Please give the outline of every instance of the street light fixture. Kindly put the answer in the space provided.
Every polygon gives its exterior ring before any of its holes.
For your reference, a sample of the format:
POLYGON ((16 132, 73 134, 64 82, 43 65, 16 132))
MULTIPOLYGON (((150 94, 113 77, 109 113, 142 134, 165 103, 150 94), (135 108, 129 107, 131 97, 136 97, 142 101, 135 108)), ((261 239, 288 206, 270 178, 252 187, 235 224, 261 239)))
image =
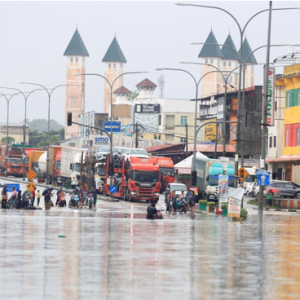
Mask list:
MULTIPOLYGON (((47 92, 49 98, 48 105, 48 128, 47 139, 48 143, 47 154, 47 164, 46 169, 47 171, 46 184, 49 184, 49 163, 48 165, 49 158, 49 154, 50 136, 49 137, 50 130, 50 106, 51 96, 54 90, 58 88, 58 87, 67 86, 81 86, 78 84, 70 84, 72 85, 65 84, 59 85, 51 89, 48 89, 44 86, 40 84, 34 83, 24 82, 20 82, 20 84, 24 84, 35 85, 40 87, 47 92), (51 90, 51 92, 48 91, 51 90)), ((25 144, 24 146, 24 153, 25 151, 25 144)), ((26 118, 25 121, 26 123, 26 118)))
MULTIPOLYGON (((299 9, 299 7, 285 8, 273 8, 271 7, 267 9, 262 10, 256 13, 251 17, 250 17, 246 23, 243 28, 242 28, 240 24, 234 16, 228 11, 220 7, 214 6, 195 4, 184 2, 175 2, 176 5, 185 6, 191 6, 203 8, 207 8, 219 10, 223 11, 233 19, 237 26, 240 34, 240 57, 242 58, 243 51, 242 46, 243 42, 243 38, 247 27, 249 24, 255 17, 264 12, 269 12, 273 10, 275 11, 280 10, 292 10, 299 9)), ((240 142, 239 144, 240 134, 240 129, 241 107, 241 80, 239 80, 238 93, 238 101, 237 124, 237 140, 236 145, 235 168, 235 174, 237 175, 238 168, 239 148, 240 142)), ((242 59, 241 61, 239 71, 239 78, 243 77, 242 76, 242 59)), ((268 36, 270 33, 270 27, 269 25, 268 32, 268 36)))
MULTIPOLYGON (((75 73, 72 75, 77 76, 86 75, 93 76, 97 76, 103 78, 108 84, 110 88, 110 120, 111 124, 110 133, 111 137, 110 150, 110 164, 114 163, 113 162, 113 157, 112 153, 113 145, 112 146, 113 142, 112 121, 113 109, 112 103, 113 105, 112 101, 113 87, 116 81, 121 77, 125 75, 134 74, 148 73, 148 71, 137 71, 133 72, 125 72, 119 75, 111 82, 104 76, 100 74, 94 73, 75 73)), ((110 177, 110 187, 112 184, 112 174, 110 177)), ((112 193, 110 193, 110 197, 112 198, 112 193)))

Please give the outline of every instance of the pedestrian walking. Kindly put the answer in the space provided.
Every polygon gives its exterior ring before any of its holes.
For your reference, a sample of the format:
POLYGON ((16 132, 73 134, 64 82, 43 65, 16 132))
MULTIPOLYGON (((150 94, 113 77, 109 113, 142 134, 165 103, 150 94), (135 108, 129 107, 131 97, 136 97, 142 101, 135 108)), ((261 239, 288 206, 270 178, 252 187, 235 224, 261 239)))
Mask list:
POLYGON ((37 206, 39 206, 41 195, 39 190, 37 190, 37 196, 36 194, 37 198, 37 206))
POLYGON ((26 202, 28 201, 29 203, 32 199, 32 195, 30 190, 28 189, 27 189, 23 192, 22 197, 22 208, 26 208, 27 206, 26 202))
POLYGON ((12 193, 11 200, 12 206, 15 210, 17 206, 18 197, 18 194, 16 190, 15 191, 15 187, 12 187, 12 193))
POLYGON ((1 193, 2 198, 1 205, 2 209, 6 209, 7 201, 7 191, 5 187, 4 187, 1 193))
POLYGON ((191 195, 191 190, 189 190, 186 194, 186 199, 185 200, 187 204, 188 202, 187 210, 189 211, 190 210, 189 199, 191 195))
POLYGON ((58 206, 59 202, 59 197, 60 193, 64 192, 63 191, 63 190, 61 187, 57 192, 57 198, 55 206, 58 206))
POLYGON ((32 197, 31 202, 31 206, 33 207, 34 206, 35 198, 35 192, 36 188, 34 188, 31 192, 32 197))
POLYGON ((51 191, 49 190, 48 189, 45 195, 44 194, 45 206, 45 210, 50 210, 51 206, 51 191))
POLYGON ((195 192, 193 191, 191 191, 191 196, 189 198, 189 205, 191 209, 191 213, 194 214, 195 212, 195 207, 196 199, 195 192))
POLYGON ((16 207, 17 209, 21 209, 22 207, 22 192, 20 189, 17 196, 17 206, 16 207))
POLYGON ((269 192, 267 196, 267 202, 266 209, 269 210, 271 208, 274 194, 272 193, 274 192, 270 191, 269 192))

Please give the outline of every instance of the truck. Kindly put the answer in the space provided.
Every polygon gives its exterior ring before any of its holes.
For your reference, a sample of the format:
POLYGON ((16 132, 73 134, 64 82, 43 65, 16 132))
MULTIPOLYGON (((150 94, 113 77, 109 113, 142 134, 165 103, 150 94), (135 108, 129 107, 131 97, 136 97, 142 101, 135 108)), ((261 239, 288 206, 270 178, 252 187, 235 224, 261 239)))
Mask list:
POLYGON ((153 202, 157 203, 159 199, 159 191, 160 187, 159 178, 159 167, 156 163, 156 160, 151 158, 144 158, 130 157, 126 160, 124 155, 119 165, 114 164, 110 167, 110 156, 108 154, 106 166, 106 178, 102 194, 109 195, 111 186, 116 186, 116 192, 114 193, 114 197, 122 198, 126 201, 141 200, 148 202, 153 202), (114 175, 112 185, 110 182, 109 174, 110 168, 114 175))
POLYGON ((173 183, 175 180, 175 175, 174 164, 171 158, 167 157, 153 157, 158 165, 159 167, 160 173, 159 180, 161 184, 160 187, 160 193, 164 192, 165 191, 167 186, 169 183, 173 183))
MULTIPOLYGON (((226 174, 222 164, 221 160, 217 159, 201 158, 197 158, 196 160, 197 182, 197 186, 201 199, 206 199, 209 201, 218 201, 219 197, 219 175, 226 174)), ((227 165, 226 175, 229 176, 228 180, 228 184, 229 188, 234 186, 234 163, 229 162, 227 165)))
POLYGON ((94 177, 95 185, 96 189, 100 192, 103 190, 104 182, 105 184, 106 172, 106 166, 107 160, 106 158, 102 158, 95 163, 95 172, 94 177))
POLYGON ((64 184, 66 180, 71 180, 71 186, 73 187, 77 185, 80 177, 80 173, 82 168, 81 166, 81 162, 85 163, 84 162, 86 152, 87 153, 88 149, 80 148, 66 147, 62 147, 61 150, 61 163, 60 174, 63 185, 64 184))
MULTIPOLYGON (((62 146, 50 145, 49 148, 49 156, 48 167, 49 177, 50 183, 54 183, 55 180, 59 184, 63 183, 62 182, 60 174, 61 162, 61 152, 62 146)), ((45 152, 39 156, 38 162, 35 165, 36 170, 38 173, 42 173, 44 178, 48 177, 47 176, 47 152, 45 152)))
POLYGON ((39 166, 38 162, 41 156, 42 155, 47 152, 39 150, 32 150, 30 151, 29 164, 29 171, 33 170, 35 173, 39 173, 39 166))

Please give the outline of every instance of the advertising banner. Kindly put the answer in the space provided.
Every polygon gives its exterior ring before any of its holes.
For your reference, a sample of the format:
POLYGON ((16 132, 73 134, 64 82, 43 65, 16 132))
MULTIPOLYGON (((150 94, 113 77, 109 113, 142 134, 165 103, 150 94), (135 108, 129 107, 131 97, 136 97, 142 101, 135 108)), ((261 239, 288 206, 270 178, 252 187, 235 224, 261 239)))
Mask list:
POLYGON ((93 139, 93 146, 102 146, 109 145, 109 138, 105 135, 96 135, 98 136, 94 136, 93 139))
MULTIPOLYGON (((204 126, 204 142, 205 142, 217 139, 216 138, 216 128, 217 128, 216 124, 209 124, 204 126)), ((214 119, 210 119, 206 121, 205 122, 205 123, 211 121, 217 121, 217 120, 215 117, 214 119)))
POLYGON ((112 124, 112 132, 116 133, 117 132, 121 132, 121 122, 119 121, 105 121, 104 124, 104 130, 107 130, 105 131, 110 132, 111 130, 111 122, 112 124))
POLYGON ((233 197, 229 197, 228 206, 228 217, 234 217, 238 218, 240 217, 241 201, 242 200, 233 197))
MULTIPOLYGON (((263 94, 268 94, 267 103, 267 124, 271 126, 274 126, 275 112, 275 97, 276 77, 275 68, 269 68, 268 80, 268 84, 267 89, 264 85, 263 94)), ((264 67, 264 83, 265 81, 265 71, 266 69, 264 67)))
POLYGON ((228 202, 229 192, 228 179, 228 175, 219 175, 219 203, 226 203, 228 202))
POLYGON ((160 104, 136 104, 135 107, 135 112, 138 113, 145 113, 149 114, 154 113, 160 113, 160 104))

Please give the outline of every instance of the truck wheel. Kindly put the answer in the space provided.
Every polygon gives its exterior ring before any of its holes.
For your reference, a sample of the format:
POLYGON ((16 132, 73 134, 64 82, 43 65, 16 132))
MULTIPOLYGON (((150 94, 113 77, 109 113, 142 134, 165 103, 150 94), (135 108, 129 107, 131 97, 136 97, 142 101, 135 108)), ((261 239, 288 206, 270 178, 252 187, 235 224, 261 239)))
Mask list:
POLYGON ((127 188, 124 188, 124 198, 123 196, 124 200, 124 201, 128 201, 128 197, 127 188))

